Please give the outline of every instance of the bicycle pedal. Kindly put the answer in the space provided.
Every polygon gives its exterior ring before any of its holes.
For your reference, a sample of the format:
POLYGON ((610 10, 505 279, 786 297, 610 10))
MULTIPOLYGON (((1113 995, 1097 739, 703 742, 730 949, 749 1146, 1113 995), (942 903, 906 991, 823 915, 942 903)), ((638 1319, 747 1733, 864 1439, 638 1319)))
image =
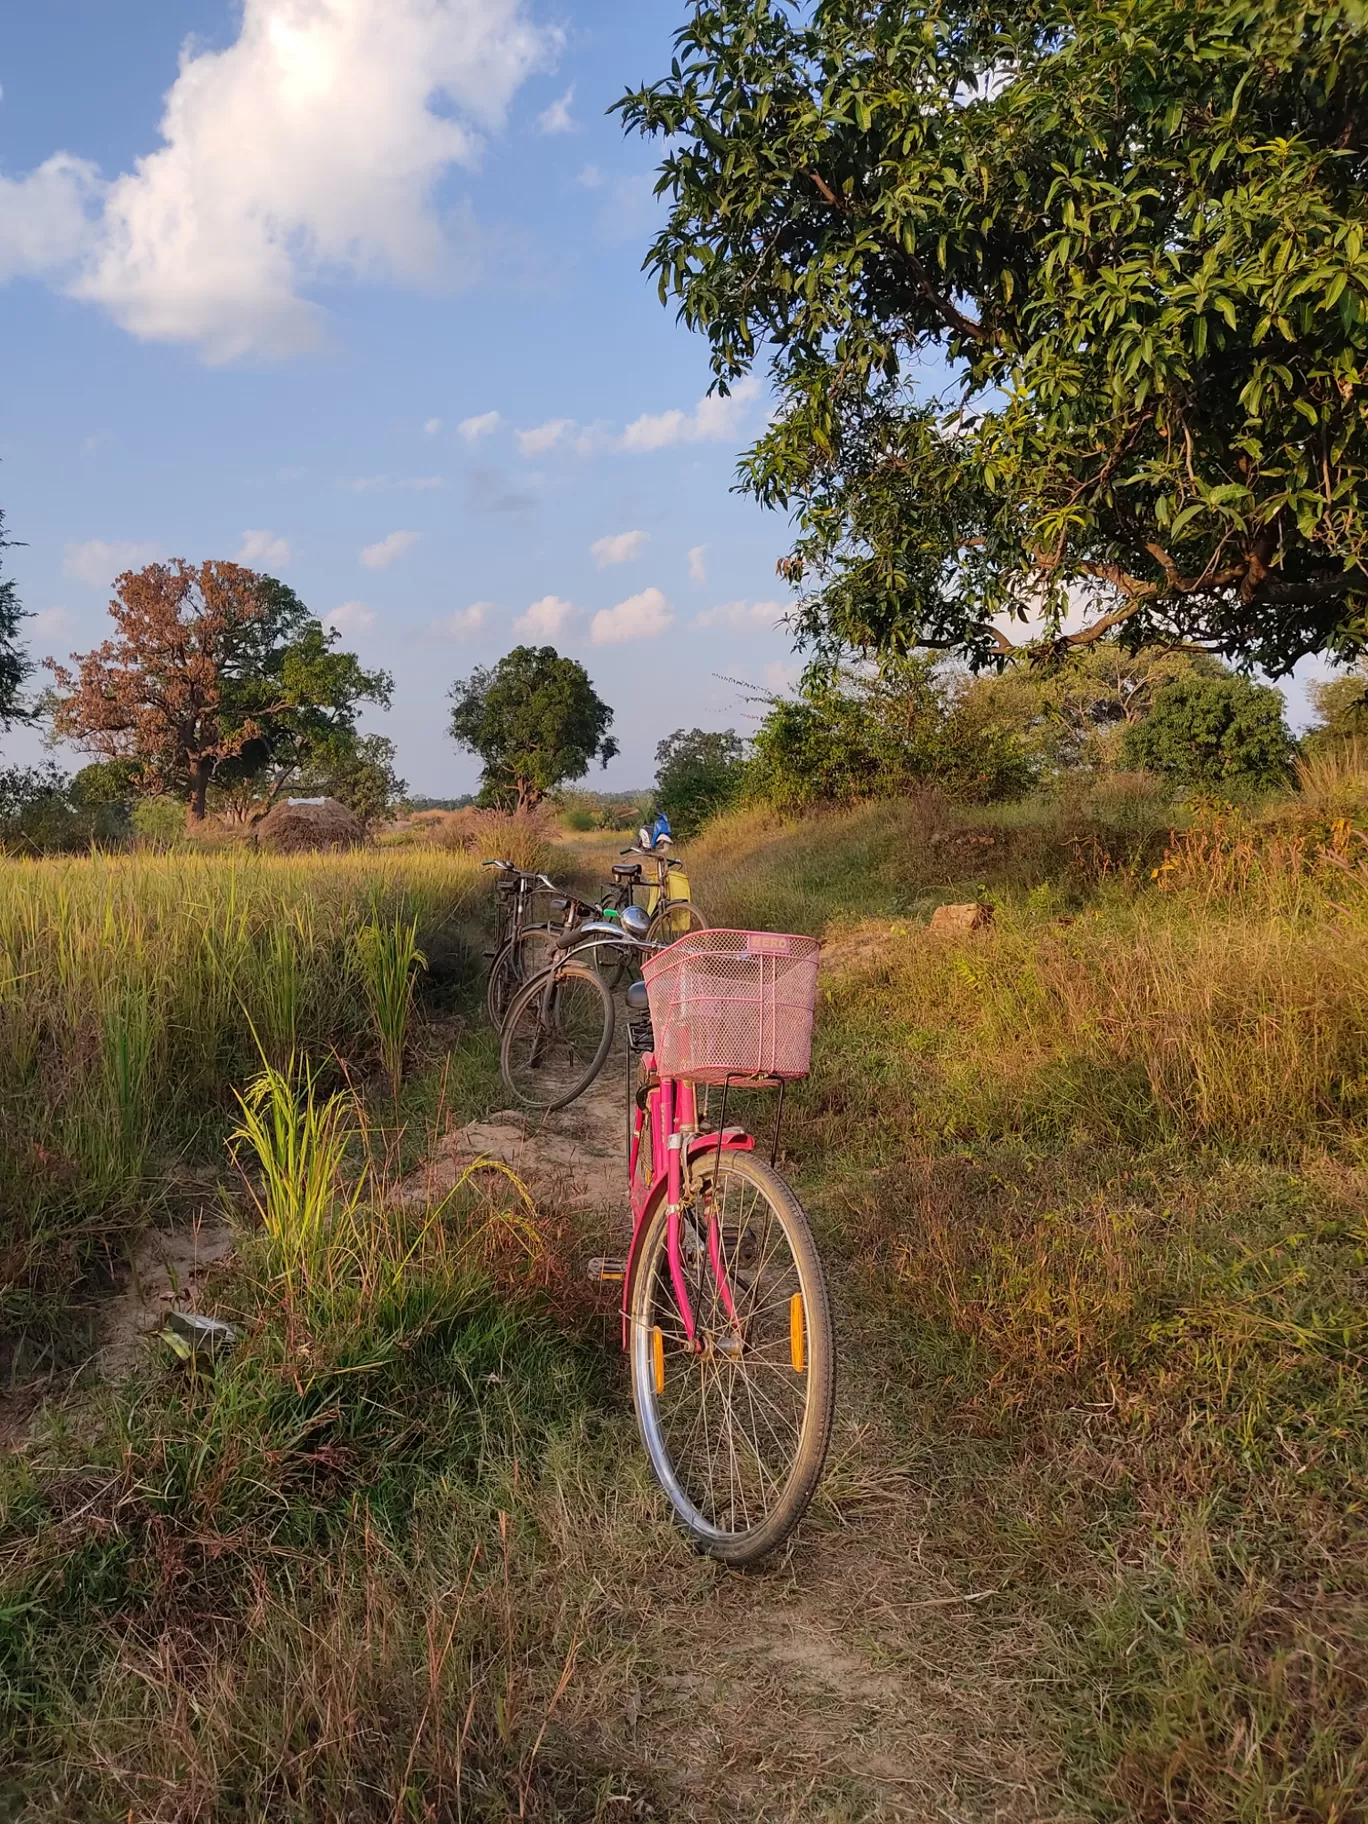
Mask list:
POLYGON ((601 1257, 594 1257, 587 1262, 587 1272, 589 1280, 594 1283, 622 1282, 625 1277, 626 1262, 622 1259, 601 1257))

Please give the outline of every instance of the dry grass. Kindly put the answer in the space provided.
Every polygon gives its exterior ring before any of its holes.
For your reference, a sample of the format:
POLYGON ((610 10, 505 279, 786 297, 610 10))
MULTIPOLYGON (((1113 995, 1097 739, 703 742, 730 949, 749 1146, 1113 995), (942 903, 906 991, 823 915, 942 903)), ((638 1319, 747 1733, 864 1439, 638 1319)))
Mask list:
MULTIPOLYGON (((1306 802, 1245 819, 1195 816, 1157 882, 1165 836, 1143 783, 1114 802, 964 814, 934 799, 785 826, 751 815, 723 823, 687 853, 699 898, 716 918, 831 933, 813 1079, 791 1102, 787 1149, 834 1274, 844 1379, 832 1473, 790 1557, 745 1581, 692 1558, 664 1526, 609 1359, 614 1323, 570 1287, 575 1255, 598 1247, 552 1209, 534 1220, 506 1180, 423 1212, 335 1192, 300 1263, 262 1231, 221 1293, 246 1341, 219 1375, 132 1387, 75 1435, 60 1418, 4 1485, 0 1545, 0 1675, 8 1680, 8 1748, 35 1818, 259 1819, 555 1818, 1108 1820, 1185 1824, 1353 1824, 1368 1813, 1368 1566, 1361 1512, 1367 1478, 1368 900, 1358 823, 1306 802), (924 925, 934 903, 981 893, 996 905, 994 926, 963 940, 930 940, 924 925)), ((390 1135, 355 1141, 381 1171, 390 1135)))

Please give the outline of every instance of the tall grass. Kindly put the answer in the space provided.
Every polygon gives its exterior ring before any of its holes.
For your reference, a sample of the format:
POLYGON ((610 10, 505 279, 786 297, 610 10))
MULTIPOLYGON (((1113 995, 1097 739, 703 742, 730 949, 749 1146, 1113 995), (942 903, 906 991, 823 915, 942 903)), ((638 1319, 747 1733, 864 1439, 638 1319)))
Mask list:
POLYGON ((314 1069, 292 1057, 283 1071, 268 1065, 239 1098, 242 1122, 231 1139, 251 1153, 256 1175, 248 1178, 249 1194, 280 1266, 288 1301, 292 1306, 297 1286, 317 1268, 341 1206, 348 1217, 365 1191, 364 1176, 354 1178, 351 1189, 344 1189, 343 1170, 353 1129, 351 1096, 343 1092, 320 1098, 314 1069))
POLYGON ((402 1079, 405 1049, 418 971, 426 967, 426 959, 417 944, 417 918, 406 920, 398 912, 387 925, 377 918, 357 932, 356 948, 364 991, 377 1033, 382 1061, 389 1078, 393 1095, 398 1097, 402 1079))
POLYGON ((48 1290, 69 1292, 86 1264, 170 1193, 185 1160, 216 1159, 234 1109, 232 1092, 260 1067, 259 1045, 278 1068, 297 1050, 323 1065, 332 1053, 364 1072, 378 1051, 391 1078, 397 1074, 411 990, 394 980, 381 1031, 368 997, 361 933, 379 926, 406 939, 400 950, 450 958, 458 951, 453 933, 486 884, 474 859, 435 848, 310 858, 274 858, 233 853, 0 862, 0 1338, 22 1344, 48 1290))

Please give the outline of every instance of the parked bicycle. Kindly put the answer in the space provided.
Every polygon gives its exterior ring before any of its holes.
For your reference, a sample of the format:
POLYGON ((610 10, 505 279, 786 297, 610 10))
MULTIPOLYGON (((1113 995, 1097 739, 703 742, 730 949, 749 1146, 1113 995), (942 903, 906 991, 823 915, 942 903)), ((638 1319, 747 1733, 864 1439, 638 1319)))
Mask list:
POLYGON ((677 1519, 700 1548, 735 1566, 752 1564, 782 1544, 804 1513, 820 1480, 830 1438, 835 1386, 834 1336, 824 1271, 802 1203, 776 1169, 783 1086, 809 1070, 819 946, 810 938, 762 932, 704 931, 651 954, 627 995, 640 1064, 626 1161, 634 1229, 625 1261, 598 1263, 597 1278, 622 1280, 622 1330, 641 1441, 677 1519), (780 1088, 775 1137, 768 1164, 757 1156, 754 1136, 726 1124, 728 1090, 739 1084, 780 1088), (716 1123, 708 1116, 700 1085, 721 1088, 716 1123))
MULTIPOLYGON (((616 926, 627 908, 635 905, 637 892, 644 890, 651 943, 667 943, 691 930, 707 928, 702 912, 692 901, 683 861, 640 843, 620 852, 641 860, 612 863, 610 890, 597 902, 587 902, 554 886, 545 875, 526 873, 505 862, 485 862, 505 871, 496 888, 498 899, 498 935, 490 965, 486 1002, 491 1023, 502 1029, 518 992, 547 969, 553 958, 579 932, 604 922, 616 926), (548 894, 542 917, 533 917, 531 909, 536 895, 548 894)), ((591 954, 580 957, 598 967, 610 992, 619 989, 630 973, 635 951, 610 942, 593 945, 591 954)))
POLYGON ((584 1093, 602 1069, 610 1053, 616 1029, 615 983, 639 956, 653 948, 649 938, 652 922, 642 907, 626 904, 615 922, 601 916, 567 928, 554 946, 548 966, 521 986, 509 1004, 503 1022, 499 1065, 505 1086, 523 1105, 547 1112, 564 1107, 584 1093))
POLYGON ((645 909, 652 922, 650 940, 654 943, 670 943, 692 931, 706 929, 708 921, 691 897, 690 886, 684 862, 655 846, 643 846, 640 842, 620 852, 622 856, 640 857, 637 861, 612 863, 611 872, 615 885, 626 889, 633 897, 638 889, 646 889, 645 909))

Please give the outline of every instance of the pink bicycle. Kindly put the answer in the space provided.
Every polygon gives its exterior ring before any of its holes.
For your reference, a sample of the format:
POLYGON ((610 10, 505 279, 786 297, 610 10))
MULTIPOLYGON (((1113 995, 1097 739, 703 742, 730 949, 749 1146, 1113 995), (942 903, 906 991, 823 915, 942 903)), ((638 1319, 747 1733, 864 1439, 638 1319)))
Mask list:
POLYGON ((770 933, 708 930, 683 937, 648 959, 628 996, 637 1081, 629 1107, 628 1161, 634 1231, 627 1261, 614 1264, 623 1277, 623 1335, 640 1433, 649 1459, 678 1519, 701 1549, 733 1565, 750 1565, 783 1543, 801 1517, 819 1483, 828 1447, 834 1399, 834 1344, 827 1284, 807 1218, 797 1197, 775 1168, 784 1085, 808 1071, 819 946, 810 938, 770 933), (770 1162, 757 1157, 755 1137, 725 1122, 728 1090, 734 1086, 776 1085, 781 1093, 770 1162), (721 1090, 717 1120, 707 1119, 707 1103, 713 1088, 721 1090))

